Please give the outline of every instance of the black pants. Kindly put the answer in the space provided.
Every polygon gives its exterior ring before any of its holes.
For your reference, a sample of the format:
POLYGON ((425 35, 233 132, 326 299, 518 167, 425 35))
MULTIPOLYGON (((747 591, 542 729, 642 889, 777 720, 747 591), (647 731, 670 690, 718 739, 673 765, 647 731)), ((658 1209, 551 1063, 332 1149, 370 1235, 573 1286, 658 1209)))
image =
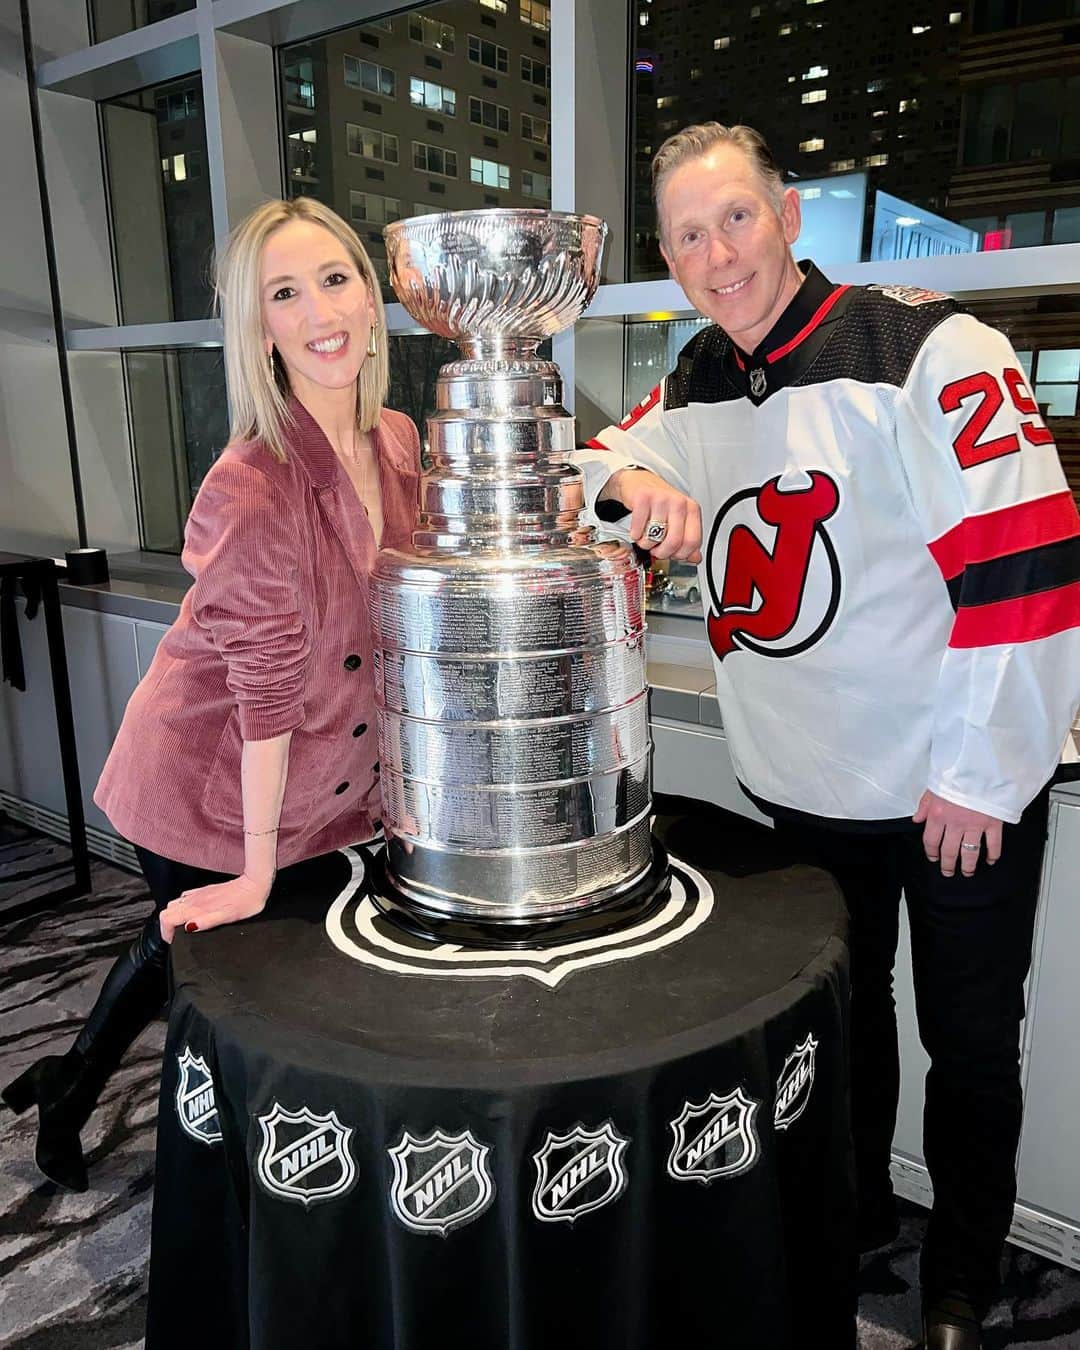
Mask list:
POLYGON ((911 934, 913 977, 920 1039, 931 1060, 925 1086, 924 1153, 934 1190, 934 1202, 922 1255, 921 1280, 925 1300, 949 1291, 966 1295, 982 1317, 998 1289, 1000 1260, 1015 1201, 1015 1163, 1022 1109, 1019 1063, 1020 1033, 1048 811, 1048 788, 1028 807, 1018 825, 1005 825, 1001 860, 992 868, 981 857, 974 877, 946 876, 924 856, 921 829, 896 833, 856 834, 777 819, 777 832, 799 856, 833 872, 843 892, 850 918, 852 1025, 852 1107, 860 1212, 879 1215, 893 1204, 889 1164, 899 1093, 899 1058, 893 984, 901 891, 906 897, 911 934))

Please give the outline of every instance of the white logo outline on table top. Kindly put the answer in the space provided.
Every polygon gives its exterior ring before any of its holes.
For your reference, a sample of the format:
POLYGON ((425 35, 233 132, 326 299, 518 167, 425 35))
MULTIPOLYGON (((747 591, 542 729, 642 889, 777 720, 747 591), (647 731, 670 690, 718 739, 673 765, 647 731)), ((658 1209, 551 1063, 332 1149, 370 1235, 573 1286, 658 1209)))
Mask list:
POLYGON ((677 943, 701 927, 711 913, 715 902, 712 887, 703 875, 678 859, 672 859, 672 895, 660 909, 642 922, 622 930, 548 948, 521 951, 479 950, 448 944, 433 945, 426 953, 375 928, 378 911, 368 896, 360 899, 350 920, 361 942, 345 930, 345 911, 364 880, 366 869, 363 857, 349 846, 338 850, 350 863, 352 876, 329 908, 324 927, 333 945, 346 956, 386 972, 404 975, 472 977, 526 976, 552 989, 576 970, 630 960, 677 943), (697 897, 691 897, 680 879, 680 873, 696 888, 697 897))
POLYGON ((455 1135, 437 1128, 424 1138, 414 1137, 406 1127, 399 1143, 387 1149, 395 1170, 390 1189, 391 1208, 399 1221, 411 1231, 427 1235, 436 1233, 445 1239, 450 1232, 475 1220, 494 1202, 496 1187, 487 1162, 492 1147, 479 1142, 469 1129, 455 1135), (476 1195, 463 1206, 440 1218, 428 1217, 450 1197, 463 1191, 470 1183, 476 1186, 476 1195), (448 1150, 435 1165, 410 1178, 409 1160, 425 1152, 435 1153, 440 1148, 448 1150), (424 1207, 411 1214, 406 1201, 416 1196, 424 1207), (467 1164, 460 1161, 467 1154, 467 1164))
POLYGON ((531 1158, 538 1174, 532 1197, 532 1210, 536 1218, 545 1223, 568 1222, 572 1225, 577 1218, 614 1202, 624 1193, 629 1183, 628 1172, 622 1158, 631 1140, 618 1132, 609 1118, 596 1130, 587 1130, 580 1122, 562 1135, 549 1130, 544 1144, 531 1158), (607 1173, 608 1182, 601 1194, 574 1207, 564 1202, 600 1176, 607 1173), (549 1174, 548 1163, 556 1149, 578 1146, 578 1151, 549 1174), (560 1182, 566 1183, 563 1192, 559 1194, 560 1182))
POLYGON ((276 1098, 270 1110, 255 1117, 262 1134, 262 1141, 256 1160, 256 1174, 263 1188, 273 1196, 303 1204, 306 1209, 309 1205, 335 1198, 349 1190, 357 1178, 357 1165, 348 1146, 354 1132, 353 1127, 343 1125, 334 1110, 320 1115, 305 1105, 294 1112, 284 1108, 276 1098), (298 1184, 318 1169, 335 1161, 341 1166, 338 1179, 326 1185, 305 1189, 298 1184), (281 1124, 308 1126, 309 1131, 282 1148, 276 1131, 281 1124), (279 1164, 288 1163, 293 1153, 297 1154, 294 1176, 276 1176, 271 1169, 279 1164), (323 1147, 329 1133, 333 1141, 328 1149, 323 1147))
POLYGON ((211 1074, 204 1058, 193 1053, 189 1044, 185 1044, 183 1052, 177 1056, 179 1076, 174 1100, 178 1121, 184 1133, 194 1140, 209 1147, 221 1142, 222 1136, 214 1086, 211 1074), (202 1075, 197 1081, 193 1082, 197 1075, 202 1075))

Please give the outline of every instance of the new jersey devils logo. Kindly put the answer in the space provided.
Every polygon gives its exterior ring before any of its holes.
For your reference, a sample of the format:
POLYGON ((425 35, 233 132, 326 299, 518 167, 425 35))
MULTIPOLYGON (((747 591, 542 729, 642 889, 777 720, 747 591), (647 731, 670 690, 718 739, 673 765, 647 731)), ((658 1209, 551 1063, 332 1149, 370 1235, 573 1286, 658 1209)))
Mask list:
POLYGON ((823 523, 836 513, 840 502, 840 487, 826 472, 818 470, 772 478, 760 487, 742 490, 728 499, 715 518, 708 546, 708 575, 712 604, 707 623, 711 646, 721 660, 737 649, 746 649, 768 657, 791 657, 808 650, 824 636, 836 616, 841 594, 841 578, 836 549, 823 523))

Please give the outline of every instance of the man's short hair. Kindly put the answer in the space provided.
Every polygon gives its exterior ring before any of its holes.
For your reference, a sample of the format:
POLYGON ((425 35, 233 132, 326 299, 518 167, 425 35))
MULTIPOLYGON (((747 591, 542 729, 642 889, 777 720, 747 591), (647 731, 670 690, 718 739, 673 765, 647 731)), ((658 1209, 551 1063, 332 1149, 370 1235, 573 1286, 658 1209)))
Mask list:
POLYGON ((717 146, 731 145, 744 152, 763 181, 770 201, 779 215, 782 209, 785 187, 780 170, 763 136, 757 130, 745 125, 726 126, 714 121, 685 127, 664 141, 652 160, 652 183, 657 212, 660 219, 660 197, 663 185, 676 168, 690 160, 704 156, 717 146))

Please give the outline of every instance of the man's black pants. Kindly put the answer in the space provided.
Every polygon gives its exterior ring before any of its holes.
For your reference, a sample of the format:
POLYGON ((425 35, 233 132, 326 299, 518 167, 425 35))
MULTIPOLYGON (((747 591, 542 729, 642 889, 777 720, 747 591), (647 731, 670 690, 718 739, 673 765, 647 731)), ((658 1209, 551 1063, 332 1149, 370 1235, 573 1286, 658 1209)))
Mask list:
POLYGON ((925 1084, 924 1153, 934 1190, 934 1202, 922 1255, 921 1276, 924 1300, 949 1291, 966 1296, 982 1317, 998 1289, 1001 1255, 1015 1200, 1015 1163, 1023 1108, 1019 1072, 1020 1024, 1024 1014, 1023 983, 1029 967, 1041 863, 1046 838, 1048 789, 1030 804, 1018 825, 1005 825, 1001 860, 991 868, 981 855, 974 877, 946 876, 924 856, 921 827, 897 833, 850 833, 815 824, 777 820, 778 835, 801 857, 833 872, 843 892, 850 916, 852 1025, 852 1110, 861 1221, 870 1223, 893 1210, 889 1162, 899 1094, 899 1059, 892 977, 898 937, 900 896, 905 893, 910 924, 915 997, 920 1037, 932 1063, 925 1084))

